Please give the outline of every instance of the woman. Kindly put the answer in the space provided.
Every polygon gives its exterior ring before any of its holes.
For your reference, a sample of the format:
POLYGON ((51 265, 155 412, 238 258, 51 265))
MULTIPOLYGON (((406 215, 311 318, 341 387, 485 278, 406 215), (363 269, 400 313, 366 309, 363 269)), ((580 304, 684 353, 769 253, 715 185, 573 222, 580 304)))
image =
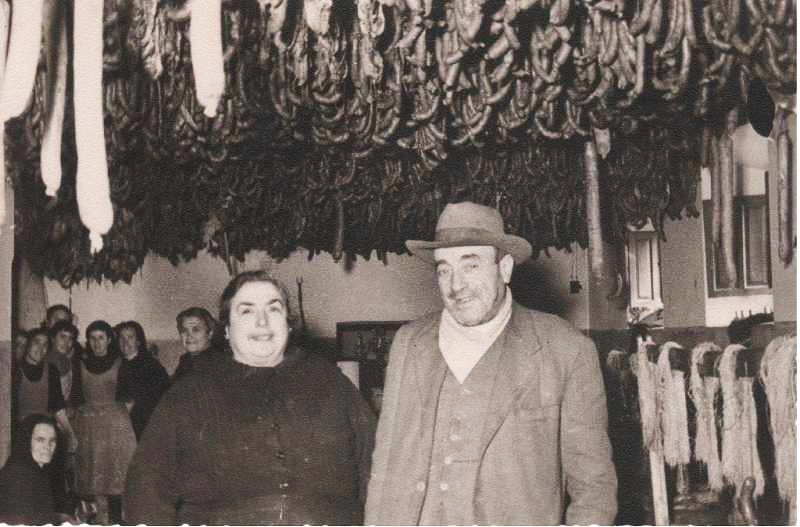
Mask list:
POLYGON ((102 319, 91 323, 86 330, 86 353, 82 366, 82 387, 86 403, 78 408, 75 420, 75 430, 78 437, 78 448, 76 454, 76 494, 89 498, 94 497, 98 508, 97 523, 104 524, 110 519, 112 524, 121 523, 121 496, 128 464, 136 447, 136 439, 127 410, 124 404, 115 400, 118 373, 122 360, 115 344, 112 327, 102 319))
POLYGON ((220 301, 220 322, 226 338, 220 352, 209 353, 204 361, 176 382, 160 403, 130 465, 123 500, 127 523, 167 524, 357 524, 361 522, 375 429, 375 418, 351 382, 332 363, 289 343, 290 313, 287 292, 263 270, 238 274, 226 287, 220 301))
POLYGON ((125 402, 130 414, 130 418, 137 440, 140 438, 154 409, 163 393, 169 385, 169 379, 165 370, 158 360, 149 353, 144 330, 138 322, 132 321, 125 321, 116 327, 119 347, 123 360, 118 373, 117 400, 125 402))
POLYGON ((0 522, 11 524, 32 524, 39 525, 56 522, 54 500, 48 466, 55 454, 57 443, 57 429, 55 419, 45 414, 34 413, 25 417, 14 435, 11 457, 0 472, 0 522))
POLYGON ((177 314, 176 320, 178 331, 184 351, 172 376, 172 383, 183 375, 193 369, 194 362, 211 346, 212 339, 216 322, 213 317, 206 309, 199 307, 191 307, 177 314))
POLYGON ((17 420, 21 421, 30 414, 50 414, 54 415, 59 425, 66 435, 69 442, 69 450, 73 451, 77 446, 77 442, 66 413, 66 404, 62 389, 59 372, 45 360, 50 348, 50 340, 46 329, 35 329, 30 332, 27 351, 20 365, 20 369, 15 390, 17 407, 17 420))

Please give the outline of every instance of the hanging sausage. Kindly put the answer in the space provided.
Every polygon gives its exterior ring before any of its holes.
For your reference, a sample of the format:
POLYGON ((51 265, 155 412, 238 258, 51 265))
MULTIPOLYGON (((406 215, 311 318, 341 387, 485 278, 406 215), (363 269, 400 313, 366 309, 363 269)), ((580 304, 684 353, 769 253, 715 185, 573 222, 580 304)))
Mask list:
POLYGON ((720 250, 722 278, 721 286, 725 288, 735 288, 738 282, 736 262, 734 252, 734 204, 735 170, 733 136, 738 121, 738 108, 733 108, 728 112, 725 127, 719 141, 719 164, 720 170, 719 177, 721 234, 720 241, 720 250))
POLYGON ((68 55, 65 20, 65 4, 59 0, 46 0, 44 21, 46 25, 44 32, 44 38, 46 57, 46 80, 45 103, 43 119, 44 125, 41 152, 41 173, 47 196, 55 196, 60 186, 62 177, 61 156, 62 134, 65 109, 68 55))
POLYGON ((591 284, 601 284, 604 279, 604 251, 602 235, 602 230, 598 157, 598 153, 594 141, 590 139, 584 144, 584 157, 586 188, 586 214, 588 226, 588 245, 591 284))
POLYGON ((90 232, 91 252, 98 252, 103 246, 101 235, 107 233, 113 222, 113 208, 111 204, 104 132, 102 75, 103 71, 103 0, 81 0, 75 3, 74 20, 74 53, 73 66, 74 70, 75 132, 77 151, 77 161, 76 189, 78 206, 81 219, 90 232))
POLYGON ((793 249, 792 234, 791 189, 790 183, 791 177, 792 146, 789 135, 786 110, 780 108, 779 115, 777 146, 778 168, 778 250, 781 259, 785 264, 791 262, 793 249))
POLYGON ((221 15, 221 0, 206 0, 201 3, 194 0, 191 5, 190 40, 191 60, 195 83, 196 98, 203 108, 204 114, 211 119, 216 115, 218 103, 225 90, 225 80, 223 58, 221 15))
POLYGON ((24 112, 30 103, 38 64, 38 60, 41 44, 43 0, 15 1, 11 13, 11 33, 9 41, 6 73, 3 78, 2 89, 0 93, 0 118, 4 121, 18 116, 24 112))

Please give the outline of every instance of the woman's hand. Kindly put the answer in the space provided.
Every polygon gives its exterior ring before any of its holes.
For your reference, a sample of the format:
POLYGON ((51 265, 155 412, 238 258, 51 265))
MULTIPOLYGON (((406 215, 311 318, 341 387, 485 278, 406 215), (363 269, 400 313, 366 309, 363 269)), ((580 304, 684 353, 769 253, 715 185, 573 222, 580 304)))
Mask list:
POLYGON ((53 523, 56 525, 60 525, 69 523, 70 524, 76 525, 84 523, 76 517, 70 515, 66 513, 60 512, 56 512, 53 523))
POLYGON ((79 442, 77 438, 74 434, 70 434, 67 440, 68 442, 67 449, 68 453, 70 453, 74 454, 77 450, 79 442))

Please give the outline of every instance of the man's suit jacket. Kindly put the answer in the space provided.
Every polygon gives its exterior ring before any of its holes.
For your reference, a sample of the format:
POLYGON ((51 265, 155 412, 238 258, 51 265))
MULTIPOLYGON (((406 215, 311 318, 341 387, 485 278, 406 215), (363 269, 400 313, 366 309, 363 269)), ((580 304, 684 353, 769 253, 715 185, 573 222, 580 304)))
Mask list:
MULTIPOLYGON (((606 403, 598 356, 592 342, 559 317, 530 310, 514 303, 510 321, 488 352, 498 350, 502 354, 492 389, 487 418, 483 426, 479 461, 467 484, 472 485, 472 502, 462 504, 471 511, 469 524, 542 525, 561 524, 565 491, 570 498, 565 521, 570 524, 612 524, 616 511, 616 478, 607 431, 606 403)), ((429 314, 400 328, 391 348, 366 505, 366 523, 382 525, 417 525, 427 484, 438 396, 448 369, 437 346, 440 312, 429 314)))

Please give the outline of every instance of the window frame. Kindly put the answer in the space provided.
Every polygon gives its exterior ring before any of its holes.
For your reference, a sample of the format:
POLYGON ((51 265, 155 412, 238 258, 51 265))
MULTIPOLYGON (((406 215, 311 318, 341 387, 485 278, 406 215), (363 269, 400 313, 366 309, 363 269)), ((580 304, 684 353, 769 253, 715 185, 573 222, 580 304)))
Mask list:
POLYGON ((654 309, 664 308, 661 293, 660 260, 660 247, 658 235, 654 230, 629 230, 626 246, 629 282, 631 291, 629 303, 631 307, 640 307, 654 309), (649 288, 652 292, 652 298, 645 298, 638 295, 639 287, 643 277, 639 274, 640 263, 638 257, 637 244, 643 241, 649 242, 649 275, 643 278, 650 280, 649 288))
POLYGON ((717 288, 718 269, 716 267, 716 257, 714 253, 711 230, 712 217, 711 200, 703 200, 703 222, 705 253, 705 262, 707 285, 707 296, 711 298, 722 297, 772 294, 770 227, 770 217, 768 194, 735 196, 733 201, 734 239, 734 256, 736 261, 737 275, 737 282, 732 288, 717 288), (751 256, 747 244, 745 223, 747 216, 744 209, 759 209, 763 210, 765 224, 764 229, 766 238, 765 265, 767 279, 765 284, 748 284, 746 274, 751 256))

